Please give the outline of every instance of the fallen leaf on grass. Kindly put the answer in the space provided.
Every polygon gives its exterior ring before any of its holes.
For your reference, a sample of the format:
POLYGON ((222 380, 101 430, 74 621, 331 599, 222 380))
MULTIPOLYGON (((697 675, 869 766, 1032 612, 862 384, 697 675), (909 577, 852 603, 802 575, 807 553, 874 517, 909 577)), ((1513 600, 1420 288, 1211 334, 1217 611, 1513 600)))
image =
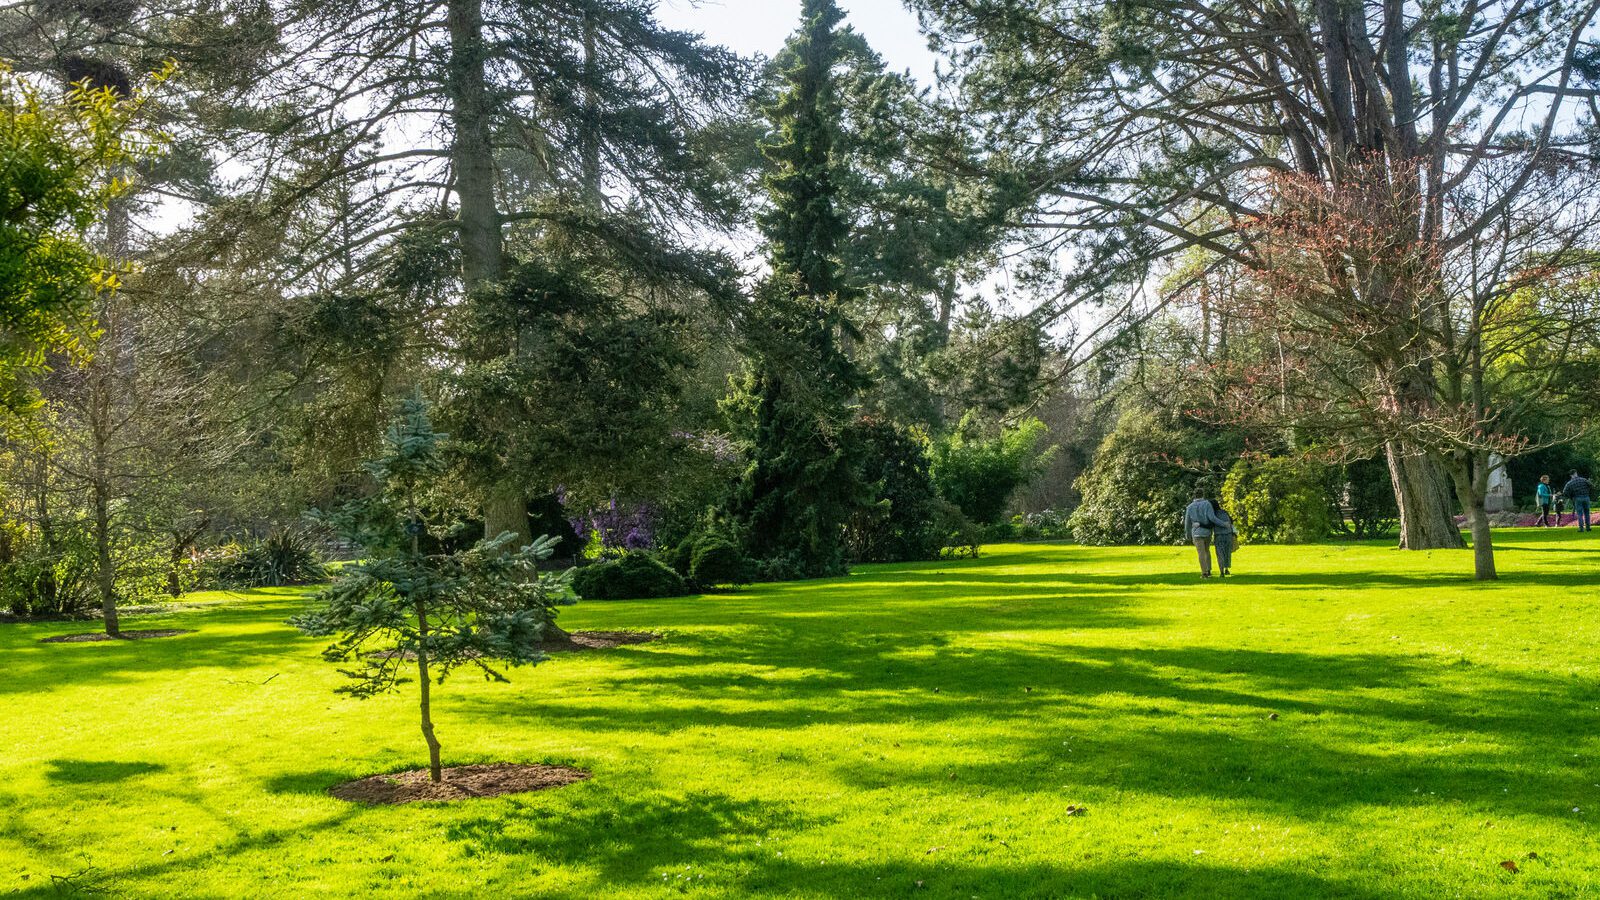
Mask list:
POLYGON ((1514 874, 1519 872, 1519 868, 1515 862, 1511 860, 1504 860, 1498 865, 1503 869, 1514 874))
POLYGON ((1065 815, 1072 817, 1081 816, 1087 813, 1087 808, 1082 806, 1070 805, 1065 808, 1065 815))
POLYGON ((1269 715, 1268 718, 1270 720, 1274 720, 1274 721, 1279 719, 1279 714, 1274 712, 1269 715))

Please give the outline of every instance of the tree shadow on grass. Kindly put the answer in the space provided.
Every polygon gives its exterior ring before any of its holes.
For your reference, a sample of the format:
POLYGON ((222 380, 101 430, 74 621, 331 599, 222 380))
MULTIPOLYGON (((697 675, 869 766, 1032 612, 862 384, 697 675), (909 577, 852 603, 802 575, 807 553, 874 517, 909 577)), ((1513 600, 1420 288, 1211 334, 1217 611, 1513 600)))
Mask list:
POLYGON ((48 762, 49 769, 45 773, 47 779, 53 783, 69 785, 86 785, 111 784, 142 775, 166 771, 168 767, 164 764, 145 761, 101 761, 57 759, 48 762))
POLYGON ((1235 868, 1227 865, 1130 859, 1081 864, 1006 863, 1009 847, 993 835, 989 862, 944 858, 923 848, 877 843, 874 855, 889 862, 823 861, 783 855, 789 835, 829 824, 785 803, 764 803, 716 792, 698 792, 681 795, 606 796, 600 792, 571 808, 525 808, 503 805, 446 826, 443 835, 470 856, 508 859, 506 880, 512 880, 531 863, 547 861, 595 872, 593 882, 561 891, 541 892, 541 896, 583 898, 651 886, 690 891, 702 888, 735 896, 930 897, 1263 897, 1337 897, 1364 900, 1379 897, 1333 878, 1270 867, 1235 868))
POLYGON ((282 621, 304 604, 295 598, 273 598, 243 607, 218 608, 141 621, 140 626, 173 623, 196 629, 179 641, 119 641, 42 644, 33 639, 44 632, 33 626, 0 626, 0 653, 4 653, 6 678, 0 680, 0 693, 45 693, 62 684, 64 673, 70 673, 71 683, 114 684, 156 674, 199 668, 250 669, 273 659, 312 659, 327 641, 304 637, 282 621))
POLYGON ((1508 811, 1568 818, 1570 807, 1591 801, 1589 772, 1571 760, 1573 746, 1600 728, 1600 687, 1590 681, 1452 662, 1426 656, 1316 653, 1197 647, 1120 648, 1072 645, 953 647, 895 636, 763 628, 734 643, 701 646, 684 636, 673 653, 641 652, 591 676, 592 693, 554 697, 515 693, 462 697, 461 706, 474 717, 536 721, 593 735, 664 734, 706 728, 759 731, 755 745, 782 749, 785 732, 819 726, 898 726, 912 735, 1004 727, 1013 737, 971 765, 940 760, 904 765, 892 753, 881 765, 847 754, 807 752, 802 761, 834 766, 836 775, 864 789, 933 785, 955 774, 954 791, 971 784, 1019 795, 1035 790, 1043 773, 1095 788, 1135 789, 1161 795, 1248 801, 1311 820, 1352 805, 1434 803, 1440 796, 1508 811), (1064 749, 1064 735, 1083 742, 1064 749))

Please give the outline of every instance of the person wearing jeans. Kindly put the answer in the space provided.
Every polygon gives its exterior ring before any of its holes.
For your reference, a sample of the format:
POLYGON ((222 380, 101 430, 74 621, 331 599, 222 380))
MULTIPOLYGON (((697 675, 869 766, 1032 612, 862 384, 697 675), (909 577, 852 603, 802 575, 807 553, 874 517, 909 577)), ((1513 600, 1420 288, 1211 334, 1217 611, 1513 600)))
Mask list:
POLYGON ((1194 498, 1185 510, 1183 520, 1184 533, 1186 540, 1192 541, 1197 551, 1202 578, 1210 579, 1212 570, 1211 548, 1212 530, 1220 524, 1204 491, 1197 489, 1194 494, 1194 498))
POLYGON ((1593 492, 1593 486, 1589 479, 1574 471, 1561 491, 1571 502, 1577 518, 1577 524, 1580 531, 1591 531, 1591 499, 1593 492))

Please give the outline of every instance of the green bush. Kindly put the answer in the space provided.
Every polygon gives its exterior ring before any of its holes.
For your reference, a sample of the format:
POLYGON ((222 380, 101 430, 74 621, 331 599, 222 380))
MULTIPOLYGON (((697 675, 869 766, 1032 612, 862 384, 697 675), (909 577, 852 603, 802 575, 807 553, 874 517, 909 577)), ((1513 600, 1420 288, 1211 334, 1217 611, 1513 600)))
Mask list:
POLYGON ((1000 523, 1015 492, 1041 471, 1058 448, 1046 446, 1049 430, 1039 419, 1026 419, 1015 427, 1003 429, 998 436, 986 436, 981 433, 975 417, 969 413, 953 433, 933 445, 930 473, 938 495, 957 505, 966 516, 978 525, 992 525, 1000 523))
POLYGON ((1347 464, 1344 471, 1349 511, 1349 531, 1355 538, 1369 538, 1381 536, 1392 530, 1398 522, 1398 510, 1386 457, 1379 457, 1347 464))
POLYGON ((689 567, 689 580, 696 585, 710 586, 748 583, 753 573, 750 563, 737 545, 723 537, 713 534, 704 536, 694 547, 689 567))
POLYGON ((1319 540, 1329 535, 1340 519, 1335 488, 1340 478, 1340 469, 1313 460, 1296 457, 1274 457, 1261 460, 1240 459, 1232 469, 1224 484, 1222 502, 1232 517, 1241 540, 1246 542, 1301 543, 1319 540))
POLYGON ((47 542, 36 528, 12 524, 0 531, 0 605, 18 616, 75 616, 99 606, 94 545, 86 528, 55 528, 47 542))
POLYGON ((690 591, 687 581, 669 566, 647 553, 635 552, 618 558, 584 566, 576 570, 572 584, 574 591, 582 598, 588 600, 642 599, 687 595, 690 591))
POLYGON ((233 542, 221 548, 213 557, 213 582, 225 586, 247 588, 313 584, 328 580, 328 571, 310 534, 300 529, 282 528, 274 531, 261 541, 248 545, 233 542))
POLYGON ((1182 513, 1197 485, 1205 487, 1212 471, 1222 471, 1223 462, 1237 456, 1237 435, 1229 432, 1211 431, 1136 409, 1120 417, 1116 425, 1101 444, 1093 462, 1076 483, 1083 500, 1067 522, 1073 538, 1080 543, 1095 545, 1128 544, 1172 544, 1182 541, 1182 513))
POLYGON ((917 432, 879 420, 865 420, 852 426, 861 447, 862 481, 872 486, 874 503, 855 512, 846 525, 846 548, 852 562, 896 562, 938 559, 948 536, 943 527, 949 505, 938 496, 931 474, 927 439, 917 432))

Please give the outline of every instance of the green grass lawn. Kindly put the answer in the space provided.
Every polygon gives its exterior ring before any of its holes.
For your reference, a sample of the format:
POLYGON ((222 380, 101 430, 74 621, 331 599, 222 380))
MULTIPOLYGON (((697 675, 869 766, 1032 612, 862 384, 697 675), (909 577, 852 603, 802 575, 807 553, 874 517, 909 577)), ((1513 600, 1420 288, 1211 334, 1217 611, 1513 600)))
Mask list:
POLYGON ((864 567, 844 580, 765 586, 715 597, 577 605, 562 620, 569 628, 658 629, 668 637, 655 644, 559 658, 496 686, 463 671, 434 695, 446 762, 556 761, 591 768, 593 780, 553 791, 449 805, 358 807, 324 795, 330 783, 424 762, 412 693, 359 702, 332 693, 343 679, 284 620, 305 603, 295 590, 253 592, 213 606, 130 620, 126 628, 187 627, 198 633, 159 641, 44 645, 37 638, 84 628, 56 623, 0 626, 0 894, 45 898, 99 890, 132 897, 652 897, 679 894, 710 897, 1600 897, 1600 576, 1600 544, 1576 533, 1501 532, 1501 583, 1474 585, 1466 552, 1405 553, 1372 544, 1244 548, 1233 580, 1199 582, 1185 548, 990 547, 979 561, 864 567))

